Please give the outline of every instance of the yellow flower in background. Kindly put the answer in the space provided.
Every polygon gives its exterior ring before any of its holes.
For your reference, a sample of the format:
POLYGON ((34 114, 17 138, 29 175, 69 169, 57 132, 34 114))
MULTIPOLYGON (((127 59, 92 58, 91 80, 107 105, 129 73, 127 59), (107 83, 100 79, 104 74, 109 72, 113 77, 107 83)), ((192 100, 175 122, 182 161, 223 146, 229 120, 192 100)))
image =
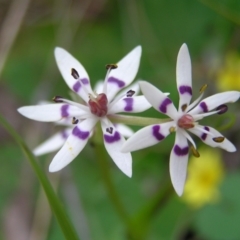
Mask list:
POLYGON ((240 90, 240 55, 235 52, 234 52, 227 54, 224 65, 220 70, 218 73, 218 77, 217 86, 219 89, 224 91, 233 89, 238 90, 240 90))
POLYGON ((219 198, 219 192, 218 187, 222 179, 224 174, 223 169, 223 165, 220 152, 216 149, 209 149, 200 149, 201 156, 198 158, 193 157, 190 159, 190 163, 188 167, 188 175, 183 196, 183 200, 193 207, 197 208, 202 206, 207 203, 216 202, 219 198))

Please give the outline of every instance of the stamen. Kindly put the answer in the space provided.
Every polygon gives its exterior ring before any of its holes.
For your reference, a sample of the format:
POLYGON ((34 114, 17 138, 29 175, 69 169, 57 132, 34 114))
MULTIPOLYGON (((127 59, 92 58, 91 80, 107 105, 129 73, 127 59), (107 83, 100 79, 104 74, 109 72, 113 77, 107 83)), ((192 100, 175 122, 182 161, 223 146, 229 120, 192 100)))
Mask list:
POLYGON ((217 137, 213 138, 213 141, 218 143, 222 143, 223 142, 225 138, 220 136, 221 137, 217 137))
POLYGON ((72 122, 72 124, 77 124, 79 121, 77 118, 73 117, 72 122))
POLYGON ((79 73, 75 70, 77 69, 72 68, 71 71, 71 75, 77 80, 78 80, 80 76, 79 77, 79 73))
POLYGON ((187 108, 187 104, 185 104, 181 106, 182 112, 186 112, 185 111, 187 108))
POLYGON ((51 99, 55 102, 58 103, 63 103, 64 102, 62 97, 60 96, 55 96, 51 99))
POLYGON ((135 91, 131 90, 129 90, 126 94, 127 97, 132 97, 135 93, 135 91))
POLYGON ((219 115, 224 113, 227 112, 228 108, 228 106, 224 104, 219 106, 215 109, 220 111, 218 113, 219 115))
POLYGON ((114 69, 115 69, 119 66, 116 64, 107 64, 106 67, 106 69, 111 69, 109 70, 114 69))
POLYGON ((200 155, 196 148, 195 147, 191 145, 190 148, 192 152, 193 156, 194 156, 198 158, 200 157, 200 155))
POLYGON ((108 64, 106 65, 107 73, 104 81, 103 92, 104 93, 106 94, 107 92, 107 81, 110 73, 112 69, 116 69, 118 67, 117 64, 108 64))
POLYGON ((113 131, 113 129, 114 128, 110 127, 106 129, 106 132, 110 133, 111 135, 113 131))
POLYGON ((199 91, 201 95, 207 88, 209 86, 206 84, 204 84, 200 89, 199 91))
POLYGON ((176 127, 170 127, 169 130, 170 133, 172 133, 176 132, 176 127))

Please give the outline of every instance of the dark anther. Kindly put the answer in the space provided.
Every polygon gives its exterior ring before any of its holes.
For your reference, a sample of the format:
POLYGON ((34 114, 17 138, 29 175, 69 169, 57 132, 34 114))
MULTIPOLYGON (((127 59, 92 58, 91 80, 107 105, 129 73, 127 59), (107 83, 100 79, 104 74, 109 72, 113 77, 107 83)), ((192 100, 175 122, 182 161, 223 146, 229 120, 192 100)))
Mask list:
POLYGON ((77 124, 79 121, 77 118, 73 117, 72 122, 72 124, 77 124))
POLYGON ((106 67, 106 69, 116 69, 118 67, 117 64, 108 64, 104 67, 106 67))
POLYGON ((79 79, 79 75, 76 69, 72 68, 71 70, 71 74, 74 78, 75 79, 79 79))
POLYGON ((111 135, 113 131, 113 129, 114 128, 110 127, 106 129, 106 132, 110 133, 111 135))
POLYGON ((185 112, 186 108, 187 108, 187 104, 185 104, 181 106, 182 111, 185 112))
POLYGON ((126 94, 127 97, 132 97, 135 93, 135 91, 131 90, 129 90, 126 94))
POLYGON ((226 112, 227 112, 228 108, 228 106, 224 104, 219 106, 215 109, 218 111, 218 114, 222 114, 226 112))
POLYGON ((193 155, 198 158, 200 157, 200 155, 196 148, 193 147, 195 146, 191 146, 190 148, 191 150, 193 155))
POLYGON ((218 143, 222 143, 223 142, 225 138, 220 136, 221 137, 217 137, 213 138, 213 141, 218 143))
POLYGON ((204 84, 200 89, 200 91, 199 89, 200 94, 204 92, 206 89, 208 85, 206 84, 204 84))
POLYGON ((62 103, 63 101, 61 96, 55 96, 55 98, 54 96, 52 100, 57 103, 62 103))

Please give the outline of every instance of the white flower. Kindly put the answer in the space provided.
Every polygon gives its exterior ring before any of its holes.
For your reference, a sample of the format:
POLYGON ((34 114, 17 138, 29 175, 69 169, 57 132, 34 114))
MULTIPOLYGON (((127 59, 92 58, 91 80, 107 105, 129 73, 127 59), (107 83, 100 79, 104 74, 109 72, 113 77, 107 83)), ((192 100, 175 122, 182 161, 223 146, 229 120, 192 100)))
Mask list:
MULTIPOLYGON (((56 125, 61 125, 65 127, 65 128, 55 134, 36 147, 33 151, 33 152, 35 156, 39 156, 45 154, 59 150, 64 144, 67 138, 68 138, 72 131, 75 125, 73 125, 72 120, 72 118, 63 118, 63 119, 57 122, 56 121, 56 125)), ((128 138, 134 134, 134 131, 129 127, 124 124, 119 123, 114 124, 114 125, 118 132, 119 131, 121 135, 127 138, 128 138)), ((138 83, 134 83, 129 87, 128 88, 123 90, 121 94, 125 93, 131 90, 135 91, 135 95, 137 95, 140 91, 139 85, 138 83)), ((94 92, 102 92, 103 90, 104 82, 99 80, 94 88, 94 92)), ((44 101, 46 102, 40 102, 41 105, 45 104, 49 104, 49 102, 44 101)), ((93 130, 90 134, 90 137, 93 133, 93 130)))
POLYGON ((130 153, 122 153, 120 149, 125 140, 108 118, 109 115, 116 115, 120 112, 141 112, 149 108, 150 105, 144 96, 133 96, 134 91, 129 91, 125 94, 114 98, 118 92, 129 85, 135 77, 139 67, 141 52, 141 47, 139 46, 134 49, 115 65, 110 65, 104 83, 103 91, 99 94, 92 91, 88 74, 84 68, 75 58, 62 48, 57 47, 55 50, 55 58, 60 71, 68 86, 82 98, 85 104, 82 104, 68 100, 58 96, 53 99, 58 103, 53 104, 30 106, 21 107, 17 110, 24 116, 37 121, 56 122, 65 119, 71 120, 76 126, 72 129, 63 146, 53 159, 49 167, 49 172, 54 172, 60 170, 67 165, 79 154, 86 144, 96 123, 100 120, 103 133, 104 144, 107 151, 115 163, 127 176, 131 177, 132 173, 132 158, 130 153))
POLYGON ((140 88, 147 99, 157 111, 167 115, 172 119, 168 122, 160 124, 155 124, 141 129, 126 141, 122 148, 123 152, 133 151, 151 146, 163 140, 172 132, 176 132, 176 136, 174 146, 171 152, 170 159, 170 174, 172 183, 178 195, 182 195, 186 177, 188 157, 189 148, 188 141, 192 143, 192 151, 195 156, 199 156, 194 142, 186 130, 187 130, 199 137, 205 143, 213 147, 219 147, 227 151, 232 152, 236 151, 235 146, 220 133, 216 130, 208 126, 203 126, 198 124, 197 121, 207 116, 218 113, 224 113, 227 109, 226 103, 238 101, 240 95, 238 91, 230 91, 216 94, 201 101, 203 90, 201 95, 197 100, 190 104, 192 92, 191 63, 187 45, 183 44, 179 52, 177 60, 177 87, 180 100, 178 110, 175 107, 170 99, 154 86, 149 83, 144 81, 140 82, 140 88))

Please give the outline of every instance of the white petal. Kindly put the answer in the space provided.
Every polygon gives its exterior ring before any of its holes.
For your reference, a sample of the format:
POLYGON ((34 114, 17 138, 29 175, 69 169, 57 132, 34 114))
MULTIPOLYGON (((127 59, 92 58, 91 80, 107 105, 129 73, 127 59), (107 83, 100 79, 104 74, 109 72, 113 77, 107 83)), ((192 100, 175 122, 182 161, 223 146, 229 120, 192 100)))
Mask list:
POLYGON ((183 44, 180 49, 178 54, 177 61, 176 73, 177 75, 177 87, 179 94, 179 111, 181 111, 181 107, 186 104, 188 106, 190 102, 192 97, 192 78, 191 61, 187 45, 183 44))
POLYGON ((240 92, 236 91, 226 91, 228 92, 219 93, 206 98, 201 101, 194 109, 189 112, 191 115, 200 113, 204 112, 208 112, 214 109, 223 104, 234 102, 238 100, 240 96, 240 92))
POLYGON ((205 143, 212 147, 218 147, 223 149, 229 152, 234 152, 236 151, 236 147, 227 139, 225 138, 223 142, 219 143, 218 143, 214 141, 213 140, 214 137, 223 137, 223 135, 215 129, 211 127, 198 125, 198 128, 193 128, 188 130, 197 136, 205 143), (211 133, 212 134, 207 134, 206 131, 211 133), (206 132, 201 131, 200 129, 206 130, 204 131, 206 132))
POLYGON ((141 90, 146 98, 149 102, 156 110, 161 112, 169 116, 170 118, 175 119, 178 117, 178 113, 175 107, 170 99, 162 92, 154 86, 151 84, 145 81, 140 81, 139 83, 141 90))
POLYGON ((127 152, 134 151, 145 148, 151 146, 152 146, 158 143, 167 137, 170 133, 169 129, 174 126, 174 122, 166 122, 168 123, 157 124, 148 126, 141 129, 128 139, 122 147, 122 152, 127 152))
POLYGON ((51 172, 55 172, 60 170, 70 163, 75 157, 79 154, 86 144, 90 136, 91 131, 94 126, 96 123, 97 119, 92 118, 94 119, 87 119, 78 124, 76 127, 74 127, 70 135, 67 139, 65 143, 58 153, 56 154, 51 163, 49 167, 49 171, 51 172))
POLYGON ((72 55, 62 48, 58 47, 56 47, 54 52, 55 54, 55 58, 59 69, 63 77, 70 89, 79 94, 85 102, 88 102, 88 93, 92 93, 89 76, 88 75, 85 69, 78 60, 73 57, 72 55), (72 75, 71 74, 72 69, 75 69, 78 73, 83 84, 81 84, 78 80, 74 79, 72 75))
POLYGON ((76 116, 75 117, 85 114, 85 111, 78 108, 78 107, 62 103, 61 104, 55 103, 57 104, 38 105, 32 106, 28 106, 20 107, 18 110, 19 113, 28 118, 33 120, 47 122, 51 122, 58 121, 64 118, 76 116))
POLYGON ((121 60, 117 63, 118 66, 119 67, 111 71, 107 79, 107 95, 109 102, 113 99, 117 92, 129 85, 134 79, 137 73, 139 67, 141 54, 142 50, 141 46, 137 46, 121 60))
POLYGON ((72 128, 70 129, 66 129, 62 131, 57 133, 42 143, 33 150, 33 153, 37 156, 38 156, 55 151, 61 148, 68 137, 70 135, 72 128))
POLYGON ((100 80, 95 84, 94 89, 94 91, 98 94, 99 94, 103 93, 104 81, 100 80))
POLYGON ((124 97, 126 98, 121 99, 112 105, 110 104, 109 108, 108 113, 111 114, 122 112, 124 112, 137 113, 142 112, 150 108, 151 106, 151 104, 146 100, 145 96, 141 95, 143 96, 124 97))
POLYGON ((175 190, 179 196, 181 196, 183 192, 186 178, 187 170, 188 157, 188 153, 189 149, 187 140, 183 135, 179 129, 176 133, 176 136, 174 146, 171 152, 170 159, 170 174, 172 183, 175 190))
POLYGON ((121 147, 125 142, 125 140, 123 136, 117 130, 112 124, 108 125, 106 125, 104 121, 101 121, 101 123, 103 134, 104 144, 107 151, 110 156, 115 163, 121 171, 129 177, 133 176, 132 175, 132 157, 130 153, 123 153, 120 151, 121 147), (109 129, 110 131, 106 130, 109 129))
POLYGON ((134 133, 134 131, 129 127, 124 124, 123 124, 117 123, 119 124, 114 124, 115 127, 119 133, 123 136, 128 138, 132 136, 134 133))

